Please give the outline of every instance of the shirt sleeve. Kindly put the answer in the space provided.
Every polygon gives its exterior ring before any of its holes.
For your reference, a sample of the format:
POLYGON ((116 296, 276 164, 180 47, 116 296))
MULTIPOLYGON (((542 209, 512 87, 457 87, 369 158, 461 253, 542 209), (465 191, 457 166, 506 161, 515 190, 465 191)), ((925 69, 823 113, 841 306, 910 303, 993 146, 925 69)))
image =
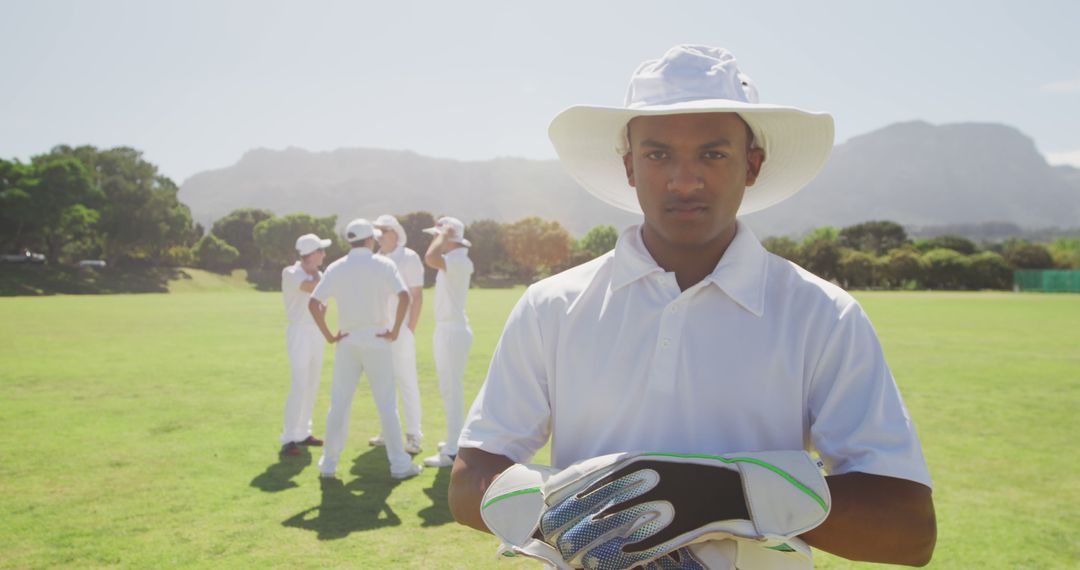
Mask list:
POLYGON ((505 456, 516 462, 528 462, 547 441, 551 432, 551 410, 542 338, 537 314, 527 291, 509 317, 499 342, 494 352, 487 377, 471 408, 459 440, 459 447, 478 448, 491 453, 505 456))
POLYGON ((445 272, 448 278, 463 289, 467 289, 474 267, 470 258, 466 255, 443 255, 446 267, 445 272))
POLYGON ((300 271, 291 271, 292 266, 288 266, 282 270, 282 291, 298 291, 301 285, 305 280, 300 271))
POLYGON ((335 273, 332 268, 327 270, 311 294, 311 298, 313 298, 324 304, 331 298, 335 296, 334 286, 335 278, 335 273))
POLYGON ((928 486, 932 483, 915 428, 892 374, 887 365, 877 336, 866 314, 857 303, 853 302, 843 309, 819 359, 812 377, 808 397, 811 442, 820 455, 829 474, 857 472, 908 479, 928 486))
POLYGON ((406 257, 403 267, 399 268, 402 272, 402 276, 408 288, 410 289, 418 287, 423 287, 423 282, 424 272, 423 265, 418 255, 412 255, 406 257))
POLYGON ((391 289, 395 295, 403 291, 408 291, 408 288, 402 274, 394 263, 390 261, 387 265, 392 279, 391 289))

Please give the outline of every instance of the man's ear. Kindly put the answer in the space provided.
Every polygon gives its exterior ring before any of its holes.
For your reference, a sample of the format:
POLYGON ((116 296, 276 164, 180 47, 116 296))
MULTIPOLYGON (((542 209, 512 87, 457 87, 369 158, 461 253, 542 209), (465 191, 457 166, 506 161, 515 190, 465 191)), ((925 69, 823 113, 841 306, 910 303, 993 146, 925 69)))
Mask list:
POLYGON ((628 152, 623 155, 623 161, 629 186, 636 188, 636 183, 634 175, 632 153, 628 152))
POLYGON ((760 171, 762 165, 765 159, 765 151, 761 148, 751 148, 747 153, 747 163, 746 186, 751 186, 755 183, 760 171))

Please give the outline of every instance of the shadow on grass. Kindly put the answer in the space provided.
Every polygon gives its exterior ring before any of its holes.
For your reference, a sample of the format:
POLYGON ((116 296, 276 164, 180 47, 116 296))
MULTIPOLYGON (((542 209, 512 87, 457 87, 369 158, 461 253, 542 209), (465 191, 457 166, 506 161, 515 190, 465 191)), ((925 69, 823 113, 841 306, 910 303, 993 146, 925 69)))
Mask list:
POLYGON ((167 293, 169 280, 189 278, 181 269, 167 267, 109 268, 82 268, 48 265, 16 265, 0 264, 0 296, 33 296, 63 294, 155 293, 167 293))
POLYGON ((349 474, 358 476, 347 484, 339 479, 320 479, 322 497, 319 505, 303 511, 283 521, 282 526, 315 531, 319 540, 334 540, 344 538, 351 533, 401 525, 401 520, 386 502, 392 491, 400 482, 390 477, 388 465, 383 448, 373 448, 357 457, 349 474))
POLYGON ((301 473, 312 461, 312 456, 307 446, 301 446, 301 455, 292 457, 280 455, 278 462, 267 467, 265 471, 257 476, 251 481, 250 486, 257 488, 265 492, 278 492, 299 486, 292 479, 301 473))
POLYGON ((451 473, 451 468, 439 468, 432 486, 422 491, 432 500, 432 505, 422 510, 418 513, 423 521, 421 527, 441 526, 439 525, 455 522, 448 505, 448 489, 451 473))

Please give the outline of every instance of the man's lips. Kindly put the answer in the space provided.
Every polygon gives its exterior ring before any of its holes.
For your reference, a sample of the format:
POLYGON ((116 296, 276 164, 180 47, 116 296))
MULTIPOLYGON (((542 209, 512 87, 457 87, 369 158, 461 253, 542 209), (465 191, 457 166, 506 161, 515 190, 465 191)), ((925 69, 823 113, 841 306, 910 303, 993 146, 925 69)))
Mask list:
POLYGON ((668 205, 665 209, 666 213, 670 214, 678 218, 693 218, 703 213, 707 210, 707 206, 705 204, 697 203, 679 203, 668 205))

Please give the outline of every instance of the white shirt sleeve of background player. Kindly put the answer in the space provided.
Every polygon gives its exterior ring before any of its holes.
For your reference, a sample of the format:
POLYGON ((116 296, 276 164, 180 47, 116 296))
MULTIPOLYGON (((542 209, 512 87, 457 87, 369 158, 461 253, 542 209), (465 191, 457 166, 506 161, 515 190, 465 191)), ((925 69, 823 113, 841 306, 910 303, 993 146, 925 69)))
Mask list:
POLYGON ((418 287, 423 287, 424 272, 423 265, 418 255, 415 254, 411 255, 407 255, 404 260, 403 266, 399 268, 406 285, 410 289, 418 287))
POLYGON ((392 280, 392 294, 396 295, 402 291, 408 291, 405 280, 396 265, 391 262, 386 264, 386 266, 390 272, 392 280))
POLYGON ((335 283, 337 280, 332 267, 328 269, 318 284, 312 292, 311 297, 324 304, 332 297, 336 296, 335 283))
POLYGON ((813 373, 808 398, 812 446, 819 452, 829 474, 857 472, 901 478, 933 486, 914 426, 904 404, 892 374, 885 361, 882 349, 871 323, 859 305, 853 302, 843 310, 813 373))
POLYGON ((459 440, 459 447, 478 448, 488 452, 505 456, 516 462, 528 462, 547 441, 551 430, 551 414, 544 351, 537 314, 528 290, 509 316, 502 335, 493 355, 487 377, 471 408, 459 440))
POLYGON ((305 281, 306 274, 301 271, 293 271, 294 266, 287 266, 282 271, 282 291, 294 291, 299 290, 300 285, 305 281))

